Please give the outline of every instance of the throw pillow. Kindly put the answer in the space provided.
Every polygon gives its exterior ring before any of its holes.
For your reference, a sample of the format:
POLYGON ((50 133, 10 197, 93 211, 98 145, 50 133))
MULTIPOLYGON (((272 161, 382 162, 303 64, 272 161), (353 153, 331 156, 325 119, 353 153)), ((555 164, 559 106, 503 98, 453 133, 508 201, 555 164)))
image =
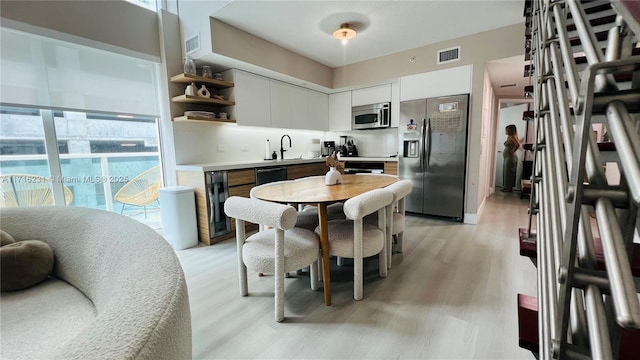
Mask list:
POLYGON ((15 242, 14 238, 9 234, 6 232, 2 230, 0 230, 0 246, 4 246, 15 242))
POLYGON ((22 290, 37 284, 45 280, 53 269, 54 261, 54 256, 53 251, 47 243, 36 240, 27 240, 13 243, 0 247, 0 267, 1 267, 0 280, 1 292, 22 290))

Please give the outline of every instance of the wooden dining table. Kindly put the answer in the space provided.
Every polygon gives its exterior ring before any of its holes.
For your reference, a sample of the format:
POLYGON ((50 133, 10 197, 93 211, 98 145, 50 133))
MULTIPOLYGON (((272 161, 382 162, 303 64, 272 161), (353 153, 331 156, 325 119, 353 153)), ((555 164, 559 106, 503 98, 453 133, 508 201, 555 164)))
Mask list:
POLYGON ((316 205, 318 210, 322 264, 322 271, 325 305, 330 306, 331 301, 329 250, 327 206, 333 203, 342 202, 371 190, 383 188, 399 180, 396 176, 367 174, 365 175, 343 175, 341 184, 325 186, 325 176, 319 176, 307 177, 291 181, 276 182, 257 188, 253 191, 253 196, 262 200, 281 203, 295 204, 316 205))

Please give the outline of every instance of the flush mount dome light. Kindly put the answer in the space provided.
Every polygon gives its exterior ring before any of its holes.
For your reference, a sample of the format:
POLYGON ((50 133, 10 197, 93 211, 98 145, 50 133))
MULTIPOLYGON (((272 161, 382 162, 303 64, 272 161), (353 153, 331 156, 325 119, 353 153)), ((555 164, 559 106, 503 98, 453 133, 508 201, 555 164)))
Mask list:
POLYGON ((345 23, 341 24, 340 28, 333 33, 333 37, 336 39, 341 40, 342 44, 346 45, 347 41, 350 39, 354 38, 356 35, 356 31, 350 28, 348 23, 345 23))

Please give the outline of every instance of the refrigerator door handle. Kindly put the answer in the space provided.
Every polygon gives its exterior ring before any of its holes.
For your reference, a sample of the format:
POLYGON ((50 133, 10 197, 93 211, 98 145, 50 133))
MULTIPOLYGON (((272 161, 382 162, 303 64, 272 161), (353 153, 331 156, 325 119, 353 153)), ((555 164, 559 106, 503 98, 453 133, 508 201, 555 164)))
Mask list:
POLYGON ((420 168, 423 169, 425 168, 425 158, 426 154, 425 149, 425 121, 424 117, 421 124, 420 139, 420 168))
POLYGON ((429 161, 431 150, 431 138, 430 119, 428 118, 427 120, 423 119, 423 124, 424 130, 423 134, 425 140, 424 141, 424 148, 423 152, 424 156, 424 168, 427 169, 429 168, 429 161))

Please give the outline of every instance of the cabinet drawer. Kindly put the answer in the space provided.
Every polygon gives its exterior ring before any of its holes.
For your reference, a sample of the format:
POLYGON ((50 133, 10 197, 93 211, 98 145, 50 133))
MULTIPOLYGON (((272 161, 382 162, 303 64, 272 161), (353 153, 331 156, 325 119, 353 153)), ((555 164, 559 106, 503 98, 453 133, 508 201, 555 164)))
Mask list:
POLYGON ((291 165, 287 167, 287 178, 290 180, 296 179, 309 176, 314 176, 325 175, 329 168, 323 163, 314 163, 310 164, 291 165))
POLYGON ((228 171, 228 186, 230 187, 240 185, 251 184, 255 183, 255 174, 253 169, 249 169, 247 170, 228 171))
POLYGON ((252 182, 252 184, 243 185, 231 187, 230 186, 228 190, 229 192, 229 196, 234 196, 247 197, 247 199, 250 195, 250 190, 255 186, 252 182))
POLYGON ((385 174, 396 175, 398 174, 398 163, 396 162, 385 162, 384 165, 384 172, 385 174))

